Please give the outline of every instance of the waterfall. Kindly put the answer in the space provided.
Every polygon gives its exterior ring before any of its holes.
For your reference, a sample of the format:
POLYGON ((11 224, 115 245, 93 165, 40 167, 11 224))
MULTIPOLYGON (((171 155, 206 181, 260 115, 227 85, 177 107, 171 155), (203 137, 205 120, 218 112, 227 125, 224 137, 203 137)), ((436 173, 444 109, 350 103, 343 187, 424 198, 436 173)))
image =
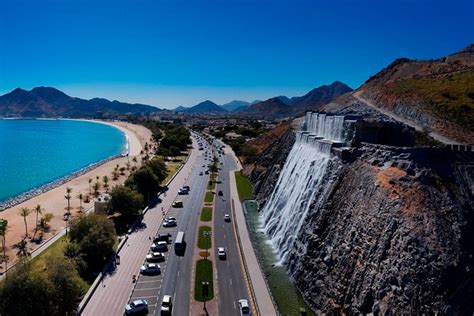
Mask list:
POLYGON ((263 228, 280 257, 280 263, 283 263, 301 227, 318 190, 324 184, 322 183, 330 158, 331 150, 334 145, 344 146, 351 136, 350 128, 352 125, 349 121, 345 121, 344 116, 334 116, 320 113, 306 112, 305 121, 296 135, 296 140, 287 158, 271 195, 262 211, 263 228))

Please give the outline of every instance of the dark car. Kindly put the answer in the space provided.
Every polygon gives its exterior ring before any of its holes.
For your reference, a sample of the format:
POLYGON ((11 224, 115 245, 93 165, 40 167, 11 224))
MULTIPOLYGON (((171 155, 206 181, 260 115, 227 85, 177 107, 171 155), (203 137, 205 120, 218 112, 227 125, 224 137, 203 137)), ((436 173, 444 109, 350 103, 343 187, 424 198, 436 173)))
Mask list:
POLYGON ((218 195, 221 196, 223 196, 223 192, 222 191, 218 191, 218 195))
POLYGON ((169 242, 170 237, 171 239, 171 234, 169 233, 162 233, 158 234, 154 237, 153 242, 164 241, 169 242))

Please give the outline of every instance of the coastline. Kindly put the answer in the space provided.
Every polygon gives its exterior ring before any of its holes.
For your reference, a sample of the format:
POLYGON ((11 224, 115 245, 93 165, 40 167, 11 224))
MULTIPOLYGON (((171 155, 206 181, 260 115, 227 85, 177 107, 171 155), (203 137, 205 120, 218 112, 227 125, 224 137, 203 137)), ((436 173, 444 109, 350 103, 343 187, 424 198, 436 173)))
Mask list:
MULTIPOLYGON (((72 199, 70 200, 72 216, 76 216, 79 212, 80 201, 77 197, 81 192, 84 196, 90 194, 89 178, 95 182, 98 176, 101 183, 103 175, 108 175, 110 180, 109 183, 110 188, 116 185, 120 185, 124 183, 128 175, 120 175, 117 180, 113 180, 111 174, 117 165, 125 166, 128 161, 132 162, 133 157, 137 159, 137 163, 133 162, 131 166, 140 166, 142 160, 140 153, 146 141, 150 143, 152 135, 151 131, 142 126, 124 122, 100 122, 121 129, 128 137, 130 156, 118 155, 95 163, 74 173, 46 185, 40 191, 37 187, 34 197, 32 194, 27 197, 23 197, 23 201, 17 200, 17 204, 9 207, 0 212, 0 218, 4 219, 8 221, 7 245, 7 254, 10 259, 8 265, 10 267, 17 261, 15 245, 25 236, 25 224, 23 218, 19 215, 19 211, 23 206, 32 209, 40 204, 43 209, 43 213, 49 213, 53 214, 53 218, 49 224, 51 229, 44 235, 41 244, 29 242, 28 244, 30 252, 39 247, 52 237, 59 231, 65 228, 66 224, 63 217, 67 203, 64 197, 67 188, 72 188, 72 199)), ((33 235, 36 224, 35 219, 35 214, 30 214, 26 219, 28 226, 28 230, 30 237, 33 235)), ((82 202, 82 206, 87 209, 93 206, 93 200, 89 203, 82 202)), ((0 273, 6 267, 0 263, 0 273)), ((105 191, 101 188, 101 192, 105 191)))
MULTIPOLYGON (((74 179, 91 171, 110 161, 130 154, 130 136, 128 135, 130 131, 122 127, 106 121, 79 119, 60 119, 63 120, 68 120, 88 122, 99 124, 108 125, 121 131, 125 139, 124 147, 121 153, 106 158, 90 164, 78 170, 72 172, 68 174, 52 180, 26 191, 12 197, 10 197, 0 202, 0 215, 5 210, 13 207, 19 204, 51 190, 74 179)), ((49 119, 45 118, 44 120, 57 120, 55 119, 49 119)))

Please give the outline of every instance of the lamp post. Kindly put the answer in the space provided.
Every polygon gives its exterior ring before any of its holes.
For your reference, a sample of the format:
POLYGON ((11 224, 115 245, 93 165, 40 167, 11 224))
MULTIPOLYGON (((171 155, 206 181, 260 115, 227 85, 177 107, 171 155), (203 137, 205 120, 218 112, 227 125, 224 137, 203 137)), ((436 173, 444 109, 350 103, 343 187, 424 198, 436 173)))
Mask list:
POLYGON ((211 231, 204 231, 203 234, 204 237, 208 237, 206 239, 206 258, 208 261, 209 253, 209 247, 210 249, 209 244, 210 238, 212 234, 211 231))

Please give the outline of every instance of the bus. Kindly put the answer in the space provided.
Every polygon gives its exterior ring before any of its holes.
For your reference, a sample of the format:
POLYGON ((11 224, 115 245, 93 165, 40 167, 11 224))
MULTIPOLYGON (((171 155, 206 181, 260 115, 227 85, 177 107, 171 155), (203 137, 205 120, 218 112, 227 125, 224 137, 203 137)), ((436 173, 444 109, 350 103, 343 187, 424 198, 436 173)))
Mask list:
POLYGON ((186 247, 186 243, 184 238, 185 236, 184 232, 180 231, 177 234, 174 245, 176 255, 184 255, 184 252, 186 247))

